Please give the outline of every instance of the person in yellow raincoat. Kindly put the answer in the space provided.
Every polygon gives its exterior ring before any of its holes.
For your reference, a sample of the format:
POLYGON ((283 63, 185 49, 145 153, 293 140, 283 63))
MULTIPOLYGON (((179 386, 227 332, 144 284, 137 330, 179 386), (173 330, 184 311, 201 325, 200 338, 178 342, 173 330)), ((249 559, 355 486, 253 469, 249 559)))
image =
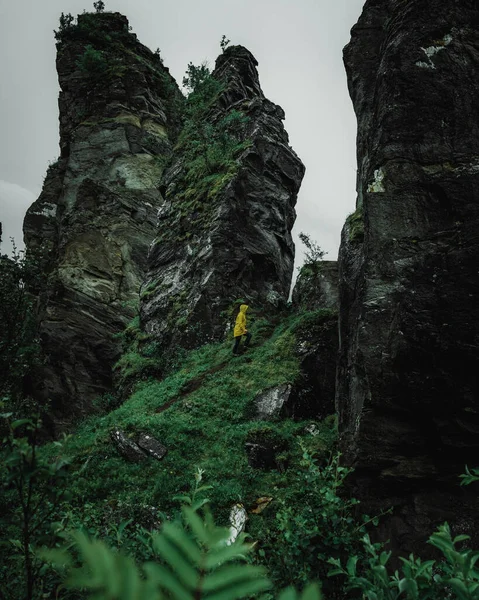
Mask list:
POLYGON ((245 349, 249 344, 251 339, 251 333, 248 332, 246 324, 246 312, 249 307, 245 303, 240 306, 239 312, 237 316, 235 325, 234 330, 234 339, 233 354, 238 354, 241 340, 244 335, 246 337, 244 345, 245 349))

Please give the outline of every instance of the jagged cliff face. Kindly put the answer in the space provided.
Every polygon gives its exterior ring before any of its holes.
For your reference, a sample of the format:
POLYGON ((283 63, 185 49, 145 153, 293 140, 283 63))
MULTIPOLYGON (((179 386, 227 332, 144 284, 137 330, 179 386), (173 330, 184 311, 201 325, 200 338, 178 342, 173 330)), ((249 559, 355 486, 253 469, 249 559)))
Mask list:
POLYGON ((139 291, 146 269, 148 248, 155 235, 157 211, 162 202, 159 183, 179 126, 182 97, 175 83, 157 56, 137 41, 134 34, 128 33, 128 19, 117 13, 79 15, 78 24, 64 29, 58 47, 57 65, 60 87, 60 157, 57 163, 49 168, 41 196, 30 208, 25 219, 24 232, 27 249, 32 251, 42 247, 47 256, 48 281, 40 296, 40 331, 45 363, 35 382, 37 395, 53 404, 54 411, 77 414, 87 409, 92 399, 111 387, 112 367, 119 355, 119 341, 114 338, 138 309, 139 291))
POLYGON ((372 506, 394 504, 395 512, 388 523, 388 538, 406 550, 429 533, 434 522, 452 519, 467 531, 472 529, 474 504, 457 485, 465 464, 474 462, 479 444, 479 393, 477 375, 479 364, 479 245, 477 234, 479 223, 479 96, 475 82, 479 74, 479 10, 474 2, 369 0, 344 52, 351 96, 358 119, 358 211, 343 230, 340 258, 340 361, 337 398, 343 451, 356 467, 357 492, 372 506), (364 231, 356 235, 361 218, 364 231))
POLYGON ((228 317, 224 314, 233 301, 240 298, 256 308, 277 306, 287 299, 292 275, 294 252, 291 231, 295 218, 294 206, 304 171, 303 165, 288 143, 288 137, 283 125, 284 113, 282 109, 265 98, 259 83, 256 60, 249 51, 239 45, 228 48, 218 59, 212 77, 224 85, 205 117, 212 126, 235 113, 242 121, 239 137, 240 151, 235 154, 232 165, 221 179, 218 174, 209 175, 211 183, 200 194, 194 185, 185 192, 181 185, 187 159, 180 146, 164 182, 166 201, 159 215, 158 235, 149 253, 149 273, 142 297, 142 322, 147 332, 166 347, 175 347, 179 344, 188 347, 223 337, 228 317))

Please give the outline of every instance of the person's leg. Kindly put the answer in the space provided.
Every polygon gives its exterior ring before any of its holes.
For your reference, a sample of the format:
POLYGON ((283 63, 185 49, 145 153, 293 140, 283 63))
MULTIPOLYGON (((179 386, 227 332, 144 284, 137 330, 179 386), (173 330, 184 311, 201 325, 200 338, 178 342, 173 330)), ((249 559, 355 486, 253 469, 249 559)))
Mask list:
POLYGON ((246 338, 244 343, 244 347, 248 347, 251 340, 252 334, 249 332, 247 332, 244 337, 246 338))
POLYGON ((238 336, 234 338, 233 354, 237 354, 238 352, 241 339, 241 336, 238 336))

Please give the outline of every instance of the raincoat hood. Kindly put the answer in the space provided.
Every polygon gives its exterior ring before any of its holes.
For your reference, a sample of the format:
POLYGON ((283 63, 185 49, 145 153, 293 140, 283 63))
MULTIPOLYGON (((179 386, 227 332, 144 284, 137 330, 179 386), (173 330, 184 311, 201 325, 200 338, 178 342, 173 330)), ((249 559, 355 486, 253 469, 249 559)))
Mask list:
POLYGON ((242 336, 247 333, 246 322, 246 312, 248 308, 248 305, 242 304, 238 313, 234 329, 234 337, 242 336))

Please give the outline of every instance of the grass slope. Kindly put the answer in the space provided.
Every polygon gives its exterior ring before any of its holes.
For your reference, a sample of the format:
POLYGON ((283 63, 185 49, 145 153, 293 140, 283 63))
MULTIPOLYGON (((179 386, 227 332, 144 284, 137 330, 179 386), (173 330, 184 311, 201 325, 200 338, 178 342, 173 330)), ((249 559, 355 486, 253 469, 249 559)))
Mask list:
MULTIPOLYGON (((335 440, 334 417, 318 425, 319 434, 314 436, 306 432, 305 427, 311 423, 286 420, 268 422, 255 420, 254 399, 258 393, 272 386, 295 381, 300 373, 296 349, 298 332, 332 316, 327 310, 299 315, 290 315, 274 329, 263 321, 253 326, 254 344, 244 355, 232 356, 230 342, 206 345, 189 353, 177 371, 161 381, 151 380, 139 382, 133 395, 118 408, 106 415, 88 417, 65 442, 64 451, 72 460, 71 497, 70 508, 74 523, 91 524, 96 531, 128 517, 148 528, 155 510, 169 515, 178 506, 173 496, 190 488, 196 466, 204 469, 206 481, 213 485, 210 495, 213 509, 219 520, 225 520, 233 503, 241 502, 248 508, 259 497, 267 495, 279 500, 288 487, 288 475, 300 460, 301 452, 298 442, 300 437, 314 455, 329 454, 335 440), (113 428, 121 428, 134 438, 141 433, 147 433, 162 442, 170 450, 161 462, 149 458, 139 464, 130 463, 119 455, 110 438, 113 428), (278 458, 279 469, 260 470, 249 467, 244 442, 258 435, 280 442, 284 450, 278 458)), ((44 449, 53 455, 57 451, 53 445, 44 449)))

